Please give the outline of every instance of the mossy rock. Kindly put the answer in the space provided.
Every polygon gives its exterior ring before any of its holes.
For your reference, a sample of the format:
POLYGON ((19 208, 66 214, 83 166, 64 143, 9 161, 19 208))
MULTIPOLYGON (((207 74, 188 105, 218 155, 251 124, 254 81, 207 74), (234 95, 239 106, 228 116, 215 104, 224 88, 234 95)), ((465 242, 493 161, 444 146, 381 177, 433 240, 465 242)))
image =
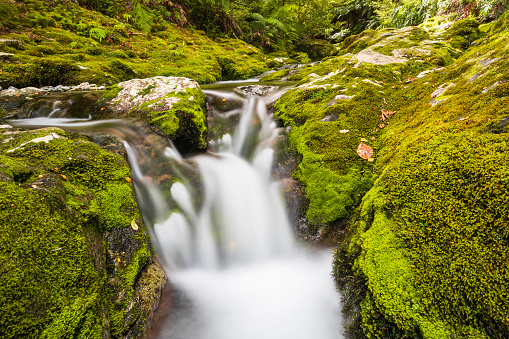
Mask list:
POLYGON ((206 99, 197 82, 188 78, 178 77, 155 77, 144 79, 137 79, 115 85, 106 90, 96 106, 92 109, 94 118, 135 118, 150 124, 161 134, 170 138, 182 153, 202 151, 207 148, 207 124, 205 103, 206 99))
MULTIPOLYGON (((478 41, 449 66, 416 79, 412 78, 403 85, 394 85, 393 91, 384 91, 384 97, 396 113, 377 138, 375 170, 379 177, 349 222, 350 238, 335 255, 335 278, 348 294, 347 308, 359 316, 354 325, 366 337, 388 337, 415 336, 421 338, 502 338, 509 335, 508 309, 509 273, 508 229, 509 215, 505 202, 509 197, 507 156, 509 151, 507 130, 509 95, 505 80, 509 75, 509 65, 505 57, 507 32, 502 32, 478 41), (451 85, 444 91, 436 91, 441 86, 451 85)), ((475 22, 469 21, 467 26, 476 26, 475 22)))
POLYGON ((129 332, 132 338, 139 338, 144 334, 147 321, 158 300, 165 281, 164 273, 155 263, 148 235, 136 203, 128 164, 124 158, 106 152, 82 136, 68 134, 59 129, 52 128, 28 132, 11 129, 0 131, 1 144, 0 149, 0 259, 3 269, 0 288, 0 308, 4 311, 0 323, 0 331, 4 338, 81 338, 122 337, 129 332), (31 142, 34 138, 49 137, 47 142, 31 142), (141 287, 151 286, 150 290, 140 291, 141 287), (143 302, 141 296, 147 297, 143 302))
POLYGON ((451 46, 464 50, 468 48, 472 42, 476 40, 482 36, 479 29, 479 22, 472 18, 465 18, 467 19, 462 19, 455 22, 452 25, 446 32, 447 37, 451 38, 451 46))
POLYGON ((275 81, 280 80, 284 77, 285 77, 290 74, 290 69, 282 69, 277 71, 264 75, 266 76, 261 77, 260 80, 261 82, 266 81, 275 81))

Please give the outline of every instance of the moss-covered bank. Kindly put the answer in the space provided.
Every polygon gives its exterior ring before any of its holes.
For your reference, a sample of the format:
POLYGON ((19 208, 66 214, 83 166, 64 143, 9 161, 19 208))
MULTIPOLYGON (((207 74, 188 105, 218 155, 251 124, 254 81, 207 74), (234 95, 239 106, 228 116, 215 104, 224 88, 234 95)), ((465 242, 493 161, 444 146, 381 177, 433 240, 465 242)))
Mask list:
POLYGON ((109 17, 96 12, 87 10, 70 1, 58 0, 44 1, 32 0, 20 2, 10 0, 0 3, 0 86, 4 87, 13 86, 17 87, 53 85, 71 85, 86 82, 111 85, 125 80, 155 76, 182 76, 192 78, 202 83, 233 79, 245 79, 261 73, 274 63, 256 48, 236 39, 221 39, 211 40, 201 31, 181 29, 163 20, 154 25, 151 32, 143 33, 135 29, 129 21, 129 16, 118 18, 109 17))
POLYGON ((164 273, 154 261, 149 239, 135 200, 127 162, 119 156, 106 152, 83 136, 68 134, 59 129, 51 128, 28 132, 6 129, 0 130, 0 261, 2 269, 0 288, 0 308, 2 312, 0 331, 4 338, 137 338, 143 335, 146 323, 157 303, 165 278, 164 273), (36 143, 37 138, 47 138, 36 143))
POLYGON ((507 40, 509 36, 506 13, 495 23, 479 26, 472 18, 458 21, 447 31, 432 35, 418 27, 394 30, 368 31, 347 39, 339 56, 316 66, 303 69, 292 77, 301 79, 302 86, 287 93, 276 105, 276 114, 283 123, 291 126, 290 138, 294 149, 303 156, 295 177, 304 182, 310 202, 306 217, 315 222, 327 222, 346 217, 350 237, 336 253, 334 271, 336 281, 345 293, 346 309, 352 320, 352 333, 355 338, 501 338, 509 336, 509 257, 507 200, 509 196, 507 156, 509 151, 506 131, 509 114, 507 40), (360 141, 374 148, 372 161, 361 159, 355 152, 360 141), (381 55, 404 59, 404 63, 381 55))

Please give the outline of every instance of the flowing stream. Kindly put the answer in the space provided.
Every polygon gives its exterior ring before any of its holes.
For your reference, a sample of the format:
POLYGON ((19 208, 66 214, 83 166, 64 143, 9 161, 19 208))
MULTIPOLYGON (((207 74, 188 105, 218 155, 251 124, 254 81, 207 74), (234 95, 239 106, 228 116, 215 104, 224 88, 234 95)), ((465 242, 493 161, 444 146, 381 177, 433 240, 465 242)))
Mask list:
MULTIPOLYGON (((149 145, 120 120, 94 121, 46 118, 19 120, 13 124, 20 127, 57 126, 67 128, 101 130, 115 133, 123 138, 129 159, 139 203, 161 262, 169 277, 172 288, 171 310, 150 338, 164 339, 323 339, 342 338, 340 299, 330 275, 332 254, 328 251, 307 249, 299 245, 287 217, 278 183, 271 179, 273 156, 273 143, 279 132, 266 107, 280 96, 282 91, 278 86, 258 87, 246 82, 203 87, 212 104, 210 124, 212 140, 209 153, 185 159, 170 145, 149 145), (164 169, 155 176, 155 167, 164 169)), ((59 117, 59 103, 55 103, 50 114, 59 117)))

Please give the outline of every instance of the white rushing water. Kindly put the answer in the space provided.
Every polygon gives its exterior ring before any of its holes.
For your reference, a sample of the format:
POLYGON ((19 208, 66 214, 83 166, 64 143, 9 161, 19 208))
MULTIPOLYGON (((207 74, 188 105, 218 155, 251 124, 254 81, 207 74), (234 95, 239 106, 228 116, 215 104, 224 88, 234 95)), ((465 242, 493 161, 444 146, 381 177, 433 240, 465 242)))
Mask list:
POLYGON ((287 218, 279 186, 270 180, 273 154, 271 142, 277 134, 275 126, 267 112, 263 101, 256 98, 246 99, 239 121, 239 126, 233 137, 226 135, 214 143, 221 152, 213 156, 201 156, 196 158, 203 184, 203 200, 199 209, 193 206, 192 199, 184 184, 175 183, 170 191, 180 209, 165 220, 154 225, 155 232, 176 299, 170 317, 156 337, 162 339, 323 339, 342 338, 339 296, 330 277, 332 256, 329 251, 314 253, 299 247, 287 218))
MULTIPOLYGON (((170 189, 164 192, 149 174, 151 166, 161 168, 161 163, 154 165, 138 142, 145 142, 141 136, 120 120, 89 121, 78 119, 43 118, 12 121, 15 126, 29 128, 55 126, 70 129, 98 130, 116 134, 124 139, 138 200, 155 247, 172 285, 173 306, 169 316, 155 336, 159 339, 328 339, 343 338, 340 308, 340 298, 330 277, 332 256, 330 251, 310 251, 298 245, 287 217, 278 183, 270 180, 274 152, 271 146, 278 134, 275 124, 267 112, 265 105, 274 100, 274 95, 264 98, 243 98, 233 93, 216 90, 206 93, 224 99, 244 102, 243 107, 224 112, 215 111, 216 119, 224 119, 240 113, 236 133, 222 135, 211 144, 215 154, 198 156, 188 163, 174 148, 164 146, 158 151, 167 162, 168 177, 174 178, 170 189), (201 186, 197 189, 195 177, 199 171, 201 186)), ((156 153, 155 145, 151 145, 151 151, 156 153)), ((55 104, 52 114, 59 108, 55 104)))

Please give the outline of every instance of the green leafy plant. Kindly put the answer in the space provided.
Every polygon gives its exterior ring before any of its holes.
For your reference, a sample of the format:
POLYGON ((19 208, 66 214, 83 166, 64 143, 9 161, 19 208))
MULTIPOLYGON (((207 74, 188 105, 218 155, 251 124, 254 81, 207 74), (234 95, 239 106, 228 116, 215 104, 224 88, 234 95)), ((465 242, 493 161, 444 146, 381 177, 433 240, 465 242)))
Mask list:
POLYGON ((87 24, 84 23, 80 21, 76 26, 76 30, 79 32, 84 32, 87 28, 88 27, 87 24))
POLYGON ((77 47, 79 43, 75 41, 74 41, 70 43, 70 47, 73 49, 77 48, 77 47))
POLYGON ((122 15, 124 16, 122 17, 126 20, 126 24, 127 23, 130 21, 128 20, 132 18, 132 15, 126 13, 122 15))
POLYGON ((100 41, 98 42, 102 42, 102 39, 106 38, 107 34, 107 31, 103 29, 99 28, 91 28, 89 32, 89 36, 95 39, 100 41))

